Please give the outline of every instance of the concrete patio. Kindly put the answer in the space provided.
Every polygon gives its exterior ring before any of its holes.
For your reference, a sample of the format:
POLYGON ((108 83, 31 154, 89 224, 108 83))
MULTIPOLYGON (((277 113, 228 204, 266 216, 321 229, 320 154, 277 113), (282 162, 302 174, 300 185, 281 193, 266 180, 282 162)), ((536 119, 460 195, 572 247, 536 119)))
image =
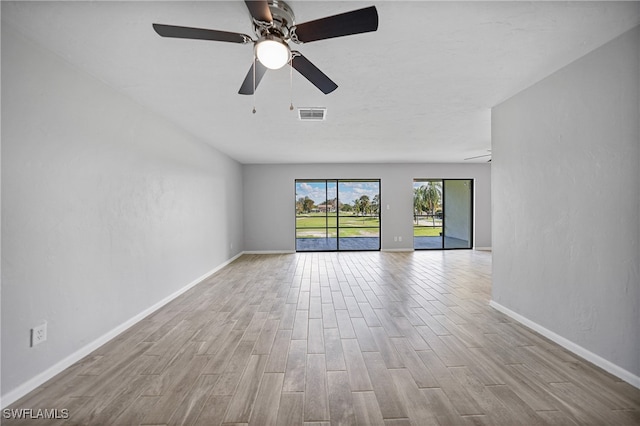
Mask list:
MULTIPOLYGON (((380 250, 380 237, 354 237, 338 238, 327 237, 329 238, 300 238, 296 239, 296 251, 338 251, 361 251, 380 250)), ((418 250, 439 249, 443 249, 443 237, 414 237, 414 249, 418 250)), ((452 249, 471 248, 468 241, 449 237, 444 237, 445 249, 452 249)))

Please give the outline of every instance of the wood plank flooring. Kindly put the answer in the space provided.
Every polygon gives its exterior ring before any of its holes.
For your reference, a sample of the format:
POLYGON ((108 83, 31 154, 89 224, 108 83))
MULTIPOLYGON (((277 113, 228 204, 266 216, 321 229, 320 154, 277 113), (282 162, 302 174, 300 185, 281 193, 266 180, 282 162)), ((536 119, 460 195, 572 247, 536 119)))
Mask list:
POLYGON ((3 419, 3 424, 153 425, 216 425, 225 424, 270 425, 567 425, 640 424, 640 391, 576 356, 489 307, 491 280, 491 253, 471 251, 395 253, 383 252, 309 253, 273 255, 245 255, 139 323, 8 408, 23 409, 66 409, 70 418, 44 421, 3 419))

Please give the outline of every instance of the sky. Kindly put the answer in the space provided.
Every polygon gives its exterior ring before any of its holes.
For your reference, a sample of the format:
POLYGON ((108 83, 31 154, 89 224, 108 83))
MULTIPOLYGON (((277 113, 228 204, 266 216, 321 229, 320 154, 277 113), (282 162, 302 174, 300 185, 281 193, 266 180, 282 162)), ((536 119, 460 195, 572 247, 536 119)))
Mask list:
POLYGON ((296 200, 300 198, 308 197, 314 201, 316 205, 321 203, 328 199, 330 200, 338 196, 341 203, 353 204, 353 201, 359 198, 363 195, 367 195, 371 201, 375 195, 379 195, 379 188, 380 186, 378 181, 341 181, 329 180, 328 185, 323 181, 296 181, 296 200), (338 194, 336 194, 336 188, 340 189, 338 194))

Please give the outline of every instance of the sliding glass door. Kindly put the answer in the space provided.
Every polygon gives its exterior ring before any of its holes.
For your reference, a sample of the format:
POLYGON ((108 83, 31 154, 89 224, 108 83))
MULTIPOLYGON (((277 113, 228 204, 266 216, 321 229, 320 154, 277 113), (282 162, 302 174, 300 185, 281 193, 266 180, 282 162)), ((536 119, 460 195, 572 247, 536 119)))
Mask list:
POLYGON ((413 218, 414 238, 414 249, 449 249, 472 248, 472 234, 473 212, 472 208, 473 192, 473 181, 469 179, 415 179, 413 186, 413 198, 414 214, 413 218))
POLYGON ((380 180, 351 180, 326 179, 322 180, 295 180, 296 236, 296 251, 374 250, 380 250, 380 180))
POLYGON ((443 205, 442 188, 442 180, 415 180, 413 186, 414 226, 414 249, 443 249, 443 229, 442 225, 443 221, 442 209, 443 205))
POLYGON ((371 181, 339 180, 338 185, 338 196, 341 207, 338 211, 339 250, 380 250, 380 180, 371 181))
POLYGON ((443 242, 445 249, 459 248, 466 249, 472 248, 472 226, 473 222, 472 203, 473 198, 472 185, 472 179, 443 180, 444 217, 443 218, 444 223, 443 242))
POLYGON ((306 181, 296 181, 296 251, 333 251, 338 249, 337 218, 337 180, 308 180, 306 181))

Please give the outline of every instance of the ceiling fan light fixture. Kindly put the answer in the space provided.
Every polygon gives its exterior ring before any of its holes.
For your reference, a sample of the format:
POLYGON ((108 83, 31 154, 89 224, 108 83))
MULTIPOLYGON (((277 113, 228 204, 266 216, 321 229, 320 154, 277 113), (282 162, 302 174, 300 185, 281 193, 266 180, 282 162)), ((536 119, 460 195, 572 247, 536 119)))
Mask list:
POLYGON ((291 60, 291 52, 289 47, 285 42, 275 37, 265 37, 257 42, 255 48, 255 54, 258 60, 266 67, 270 69, 280 69, 291 60))

